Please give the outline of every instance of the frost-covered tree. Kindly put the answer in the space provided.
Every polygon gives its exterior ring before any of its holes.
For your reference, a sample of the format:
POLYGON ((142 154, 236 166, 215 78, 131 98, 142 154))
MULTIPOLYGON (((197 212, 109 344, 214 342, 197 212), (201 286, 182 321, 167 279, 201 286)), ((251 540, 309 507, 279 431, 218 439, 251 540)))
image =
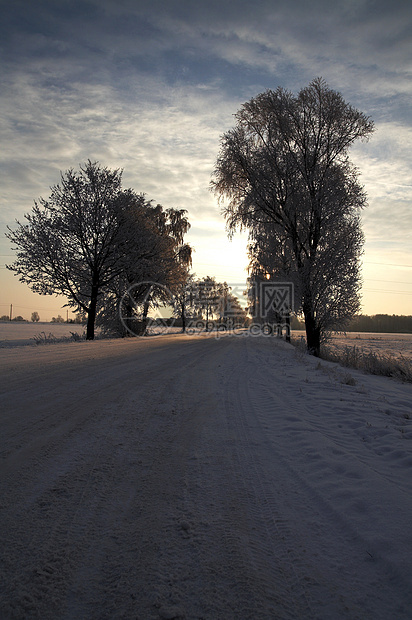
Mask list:
POLYGON ((101 167, 98 163, 89 161, 77 172, 72 169, 61 175, 61 182, 51 188, 51 195, 47 200, 40 198, 30 213, 25 216, 27 223, 17 222, 17 229, 13 231, 9 228, 8 236, 17 252, 17 258, 9 268, 36 293, 64 295, 68 300, 68 305, 87 315, 87 339, 93 339, 96 317, 106 298, 125 283, 143 279, 149 275, 153 279, 161 277, 172 279, 172 275, 176 270, 176 252, 187 258, 188 251, 181 240, 189 225, 182 211, 172 209, 164 211, 160 205, 153 208, 143 195, 137 195, 131 190, 122 190, 121 183, 122 171, 101 167))
POLYGON ((324 241, 318 246, 316 254, 310 261, 303 262, 299 268, 290 240, 285 235, 281 236, 275 226, 263 225, 254 229, 248 250, 250 260, 249 269, 252 278, 259 277, 274 280, 285 280, 293 282, 295 294, 294 299, 294 310, 297 315, 303 311, 303 302, 309 290, 313 307, 313 313, 316 318, 315 337, 320 343, 331 330, 342 330, 359 311, 361 281, 359 267, 359 258, 362 252, 364 238, 361 229, 358 214, 354 213, 350 217, 336 218, 335 225, 325 232, 324 241))
POLYGON ((238 298, 233 294, 230 286, 225 282, 218 282, 214 277, 206 276, 206 277, 190 281, 190 286, 187 288, 186 299, 190 306, 191 317, 199 319, 206 324, 206 332, 209 328, 211 322, 228 326, 233 325, 244 325, 247 321, 247 312, 241 305, 238 298))
POLYGON ((18 223, 16 231, 9 230, 8 237, 15 247, 17 258, 10 268, 35 292, 42 294, 54 294, 67 296, 70 305, 82 310, 87 314, 87 339, 93 339, 97 307, 100 293, 119 273, 119 265, 117 212, 114 205, 121 192, 121 173, 118 169, 113 171, 88 161, 78 172, 71 169, 61 175, 61 182, 51 188, 49 199, 40 198, 35 204, 31 213, 25 215, 27 224, 18 223))
POLYGON ((225 302, 225 297, 229 290, 227 283, 218 283, 215 278, 206 275, 206 277, 199 279, 195 282, 195 287, 193 299, 193 305, 196 310, 198 318, 204 319, 206 322, 206 328, 208 331, 208 322, 215 318, 221 318, 223 315, 223 310, 225 302))
POLYGON ((366 139, 374 129, 371 119, 345 102, 340 94, 330 89, 322 79, 317 78, 296 95, 281 88, 266 91, 244 104, 236 115, 237 125, 223 136, 212 182, 212 188, 224 204, 223 209, 230 236, 239 228, 249 228, 251 260, 254 268, 264 270, 273 275, 288 276, 296 285, 305 322, 308 349, 318 356, 323 333, 353 315, 359 306, 360 273, 359 264, 363 238, 360 228, 359 211, 366 203, 366 196, 358 181, 357 171, 348 159, 348 149, 358 139, 366 139))
POLYGON ((186 280, 182 280, 179 286, 175 290, 173 297, 173 312, 174 316, 179 318, 182 328, 182 332, 185 333, 188 321, 196 316, 196 306, 194 301, 197 289, 196 283, 193 274, 188 273, 186 280))
POLYGON ((142 195, 137 195, 130 191, 122 196, 122 227, 121 246, 125 261, 121 271, 104 293, 98 317, 98 323, 107 332, 119 335, 133 334, 142 335, 146 332, 147 318, 150 309, 164 303, 172 303, 174 295, 178 293, 187 280, 191 261, 192 247, 184 242, 184 236, 190 227, 185 210, 173 209, 165 209, 160 205, 154 205, 142 195))
POLYGON ((223 322, 228 325, 243 326, 247 323, 247 311, 242 307, 238 298, 229 291, 225 295, 223 299, 224 303, 222 305, 221 313, 222 313, 221 317, 223 322))

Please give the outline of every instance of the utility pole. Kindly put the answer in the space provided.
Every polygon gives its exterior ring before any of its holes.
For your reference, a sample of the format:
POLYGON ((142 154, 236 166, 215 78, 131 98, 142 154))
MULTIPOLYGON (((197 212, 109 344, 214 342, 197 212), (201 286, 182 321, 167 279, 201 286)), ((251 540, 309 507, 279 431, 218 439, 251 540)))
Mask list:
POLYGON ((13 307, 11 303, 10 308, 10 321, 12 321, 12 307, 13 307))

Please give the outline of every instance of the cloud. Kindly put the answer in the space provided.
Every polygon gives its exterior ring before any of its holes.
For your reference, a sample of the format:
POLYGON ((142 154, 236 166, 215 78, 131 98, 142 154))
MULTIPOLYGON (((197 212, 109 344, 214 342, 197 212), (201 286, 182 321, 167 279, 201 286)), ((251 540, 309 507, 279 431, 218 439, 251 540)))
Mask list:
POLYGON ((35 193, 24 207, 27 212, 31 200, 48 193, 48 187, 59 181, 59 171, 74 167, 88 158, 98 160, 105 165, 124 168, 124 182, 167 206, 181 206, 200 219, 219 215, 208 189, 211 173, 218 148, 220 124, 217 118, 230 115, 228 102, 213 90, 190 88, 165 88, 149 77, 140 80, 136 97, 123 98, 108 85, 71 84, 69 88, 59 89, 35 85, 29 78, 19 77, 3 100, 4 117, 3 136, 9 147, 2 157, 4 169, 3 197, 19 212, 23 207, 20 201, 29 199, 23 188, 35 193), (16 176, 20 190, 16 195, 16 176))
POLYGON ((412 214, 411 210, 412 196, 412 153, 410 148, 412 141, 412 127, 408 127, 396 122, 390 123, 377 123, 375 133, 367 144, 358 144, 352 151, 352 159, 358 167, 361 173, 360 179, 367 191, 369 207, 364 211, 363 217, 364 227, 367 238, 371 241, 378 241, 406 250, 411 247, 412 227, 412 214))
MULTIPOLYGON (((31 209, 34 199, 49 194, 49 186, 59 181, 59 172, 91 159, 113 168, 124 168, 124 183, 167 207, 187 208, 193 225, 191 239, 206 257, 208 240, 220 237, 225 245, 224 221, 208 185, 219 148, 219 137, 234 124, 233 115, 244 101, 264 90, 279 85, 297 92, 316 76, 322 76, 349 101, 376 121, 377 130, 368 143, 354 146, 351 157, 359 167, 370 202, 362 218, 369 243, 390 243, 406 249, 410 239, 412 125, 410 120, 412 34, 409 28, 412 12, 409 3, 357 0, 334 3, 324 0, 305 1, 237 0, 198 2, 191 0, 60 0, 39 0, 35 3, 15 0, 4 14, 0 30, 2 73, 0 78, 1 100, 1 221, 7 223, 31 209)), ((226 251, 233 256, 234 245, 226 251)), ((6 247, 1 238, 0 250, 6 247)))

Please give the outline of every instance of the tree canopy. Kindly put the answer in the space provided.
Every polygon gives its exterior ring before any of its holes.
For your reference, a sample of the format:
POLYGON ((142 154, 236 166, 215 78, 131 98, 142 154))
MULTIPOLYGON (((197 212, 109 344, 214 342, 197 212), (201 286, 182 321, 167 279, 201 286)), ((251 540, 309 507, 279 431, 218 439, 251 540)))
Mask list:
POLYGON ((103 303, 116 300, 126 287, 137 281, 150 278, 165 281, 171 286, 174 280, 183 277, 191 256, 191 248, 182 240, 190 225, 183 210, 165 209, 160 205, 153 206, 143 195, 121 188, 122 171, 109 169, 89 160, 79 171, 69 170, 61 175, 60 183, 52 187, 50 197, 36 201, 31 213, 25 214, 26 224, 18 222, 16 230, 9 229, 8 235, 17 253, 17 258, 9 268, 34 291, 41 294, 60 294, 67 297, 69 305, 87 314, 87 339, 93 339, 97 312, 103 312, 103 303))
POLYGON ((345 102, 340 94, 330 89, 322 79, 317 78, 296 95, 281 88, 264 92, 243 105, 236 115, 236 126, 223 135, 211 185, 222 203, 229 235, 242 228, 249 229, 250 271, 273 278, 286 276, 295 284, 299 308, 304 313, 308 348, 318 355, 322 333, 345 322, 358 310, 360 285, 359 262, 364 237, 360 228, 359 210, 366 204, 366 196, 358 181, 358 174, 348 157, 348 148, 358 139, 366 139, 374 129, 371 119, 345 102))

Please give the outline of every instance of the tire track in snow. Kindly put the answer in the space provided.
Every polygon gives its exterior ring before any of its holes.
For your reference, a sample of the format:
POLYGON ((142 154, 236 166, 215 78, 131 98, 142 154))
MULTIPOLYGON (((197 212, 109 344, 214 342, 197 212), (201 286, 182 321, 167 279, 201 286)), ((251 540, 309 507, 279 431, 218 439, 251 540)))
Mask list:
POLYGON ((88 555, 78 569, 68 602, 67 617, 87 617, 110 618, 121 615, 132 617, 137 611, 143 618, 158 618, 158 610, 167 597, 165 591, 169 589, 168 581, 172 572, 167 571, 167 555, 163 554, 170 544, 169 538, 174 534, 170 515, 174 514, 174 479, 180 479, 179 460, 173 459, 173 481, 170 475, 170 463, 173 442, 177 443, 178 403, 173 401, 173 383, 176 379, 176 375, 193 362, 193 358, 181 366, 170 367, 170 359, 164 371, 158 363, 155 373, 150 365, 145 369, 138 390, 132 388, 123 407, 126 415, 119 421, 118 442, 124 445, 118 449, 121 456, 114 460, 110 470, 114 472, 113 482, 102 495, 97 514, 96 532, 91 536, 93 544, 88 555), (92 575, 99 583, 97 594, 82 584, 85 574, 89 581, 92 575), (119 504, 120 509, 113 513, 113 503, 119 504), (150 402, 150 411, 143 409, 150 402), (166 500, 166 496, 170 498, 171 504, 166 500))
POLYGON ((227 451, 227 438, 224 432, 225 421, 220 399, 221 383, 220 377, 226 367, 229 341, 212 341, 201 348, 196 356, 176 378, 173 389, 181 395, 182 417, 178 436, 180 457, 176 466, 182 481, 181 498, 175 506, 176 510, 173 518, 175 526, 170 536, 179 535, 179 551, 173 556, 165 552, 163 562, 169 565, 168 574, 173 576, 172 583, 166 584, 164 565, 160 572, 163 578, 158 581, 163 584, 162 613, 175 606, 185 618, 212 620, 216 618, 253 620, 261 616, 249 575, 249 567, 244 563, 235 532, 237 527, 237 512, 230 509, 236 504, 233 488, 234 480, 230 470, 230 455, 227 451))
MULTIPOLYGON (((24 453, 7 458, 8 472, 0 477, 5 493, 1 496, 3 524, 7 533, 0 541, 0 606, 4 617, 100 619, 123 618, 207 620, 309 620, 313 618, 382 619, 398 589, 390 583, 379 598, 383 569, 366 558, 353 558, 362 551, 351 530, 342 526, 326 498, 288 456, 287 436, 293 441, 293 422, 273 417, 305 418, 302 400, 281 391, 291 383, 282 373, 293 374, 294 361, 278 341, 224 337, 217 341, 212 338, 145 340, 132 351, 131 343, 119 343, 117 357, 106 356, 95 368, 73 361, 72 380, 76 382, 77 410, 67 425, 71 391, 68 383, 63 383, 61 411, 51 409, 60 401, 36 402, 15 425, 10 416, 4 443, 15 428, 28 428, 32 420, 49 414, 56 427, 38 426, 24 436, 24 453), (333 557, 327 547, 333 536, 333 547, 342 557, 333 557), (256 360, 267 360, 268 368, 256 367, 256 360), (377 600, 364 604, 371 591, 377 600), (278 373, 278 390, 275 386, 271 374, 278 373), (348 593, 353 587, 360 588, 357 594, 348 593), (88 382, 96 382, 91 393, 88 382)), ((32 383, 33 394, 49 381, 46 374, 37 387, 32 383)), ((50 370, 50 381, 61 375, 50 370)))
MULTIPOLYGON (((310 419, 317 401, 309 393, 307 402, 297 396, 299 385, 295 383, 295 393, 289 392, 291 383, 289 374, 299 380, 301 374, 295 362, 287 360, 282 350, 285 344, 275 342, 271 352, 270 363, 267 367, 259 367, 249 380, 254 387, 246 396, 247 377, 239 380, 239 387, 255 411, 256 421, 271 452, 272 470, 281 493, 288 498, 289 506, 284 513, 294 531, 295 542, 291 547, 304 550, 304 554, 293 561, 299 575, 310 582, 310 589, 313 593, 311 605, 317 618, 343 617, 375 620, 379 618, 386 620, 388 613, 395 613, 397 618, 408 618, 410 601, 404 598, 409 586, 402 574, 396 574, 386 562, 376 562, 379 555, 341 511, 335 508, 326 491, 320 494, 318 484, 312 485, 306 471, 299 469, 290 456, 296 454, 293 425, 284 435, 289 419, 294 422, 301 420, 306 428, 311 426, 310 419), (278 390, 274 389, 275 383, 270 375, 274 372, 278 375, 278 390), (330 549, 335 553, 339 548, 339 556, 331 555, 330 549), (323 567, 319 562, 318 557, 323 559, 323 567), (365 597, 364 592, 374 594, 365 597), (359 596, 354 596, 354 592, 359 591, 359 596)), ((345 474, 353 461, 358 462, 357 455, 346 452, 340 443, 336 444, 329 438, 330 446, 337 460, 345 464, 345 474)), ((254 349, 250 342, 246 342, 248 365, 253 370, 254 349)), ((328 470, 330 458, 323 463, 332 483, 334 472, 328 470)), ((318 461, 322 465, 322 449, 317 453, 318 461)), ((335 387, 331 382, 328 387, 332 394, 335 387)), ((316 449, 312 437, 307 442, 316 449)), ((265 454, 259 446, 259 455, 265 454)), ((356 485, 355 477, 350 484, 356 485)), ((253 419, 248 414, 247 422, 253 419)), ((334 398, 339 399, 339 392, 334 398)))
MULTIPOLYGON (((193 477, 191 472, 193 447, 204 422, 203 411, 199 409, 198 392, 189 389, 201 366, 209 373, 216 354, 214 341, 188 347, 180 365, 169 365, 167 374, 162 374, 160 384, 153 381, 137 392, 144 403, 151 402, 150 418, 139 431, 139 436, 134 435, 129 425, 132 419, 126 415, 123 435, 128 434, 128 452, 133 436, 140 466, 132 476, 131 489, 135 488, 135 494, 131 502, 126 529, 133 528, 136 534, 127 533, 128 545, 124 543, 126 534, 121 528, 112 542, 106 542, 104 553, 106 560, 100 571, 100 590, 104 603, 95 601, 89 591, 77 591, 70 604, 71 616, 95 614, 97 603, 101 619, 119 615, 131 617, 137 608, 141 617, 150 620, 173 615, 191 618, 214 618, 223 605, 225 618, 232 618, 227 613, 230 601, 222 603, 223 592, 218 580, 213 581, 210 570, 211 558, 208 520, 202 519, 198 502, 194 500, 193 477), (129 566, 127 575, 119 575, 121 565, 129 566)), ((194 479, 199 491, 199 503, 203 504, 204 478, 194 479)), ((101 553, 101 542, 96 542, 97 552, 101 553)), ((234 567, 230 566, 229 575, 233 575, 234 567)))
MULTIPOLYGON (((238 482, 243 494, 242 504, 246 507, 248 519, 248 539, 246 547, 252 565, 260 583, 261 595, 266 601, 265 617, 291 619, 312 617, 310 597, 305 583, 297 573, 296 568, 300 562, 296 547, 296 542, 279 507, 280 498, 276 486, 276 478, 271 478, 260 455, 269 448, 256 418, 256 412, 249 406, 254 402, 249 389, 251 381, 249 374, 251 370, 247 357, 242 366, 234 365, 225 387, 225 405, 230 434, 234 436, 234 451, 235 465, 238 482)), ((244 359, 245 352, 245 340, 235 343, 244 350, 236 355, 244 359)))
MULTIPOLYGON (((54 605, 61 603, 70 580, 85 551, 86 541, 98 547, 101 542, 98 531, 94 527, 96 517, 104 512, 104 506, 110 498, 122 504, 117 467, 124 452, 113 444, 112 438, 116 425, 120 428, 128 390, 136 386, 136 380, 130 372, 130 363, 125 362, 112 369, 115 375, 105 385, 96 377, 97 388, 91 390, 87 381, 77 386, 78 410, 67 425, 64 412, 49 409, 46 401, 39 405, 39 418, 55 416, 56 431, 45 437, 35 435, 35 441, 28 435, 26 453, 28 463, 20 455, 11 459, 10 468, 13 480, 2 470, 5 492, 2 496, 3 508, 10 506, 11 521, 3 520, 3 526, 14 542, 13 557, 6 555, 6 564, 12 574, 11 566, 19 562, 18 578, 12 587, 11 599, 19 598, 16 609, 17 616, 25 616, 42 607, 45 600, 54 601, 54 605), (23 531, 20 524, 28 522, 24 514, 30 514, 30 524, 23 531)), ((146 362, 140 373, 141 380, 153 373, 153 365, 146 362)), ((169 361, 159 359, 154 366, 162 372, 167 370, 169 361)), ((127 443, 127 429, 120 429, 119 439, 127 443)), ((86 571, 89 575, 97 572, 90 564, 86 571)), ((143 399, 145 404, 151 401, 148 393, 143 399)), ((56 607, 50 607, 49 612, 51 618, 56 607)), ((109 502, 109 512, 115 507, 109 502)), ((151 425, 151 414, 146 422, 151 425)), ((42 428, 37 427, 36 432, 40 433, 42 428)), ((67 403, 71 401, 67 394, 67 403)))

